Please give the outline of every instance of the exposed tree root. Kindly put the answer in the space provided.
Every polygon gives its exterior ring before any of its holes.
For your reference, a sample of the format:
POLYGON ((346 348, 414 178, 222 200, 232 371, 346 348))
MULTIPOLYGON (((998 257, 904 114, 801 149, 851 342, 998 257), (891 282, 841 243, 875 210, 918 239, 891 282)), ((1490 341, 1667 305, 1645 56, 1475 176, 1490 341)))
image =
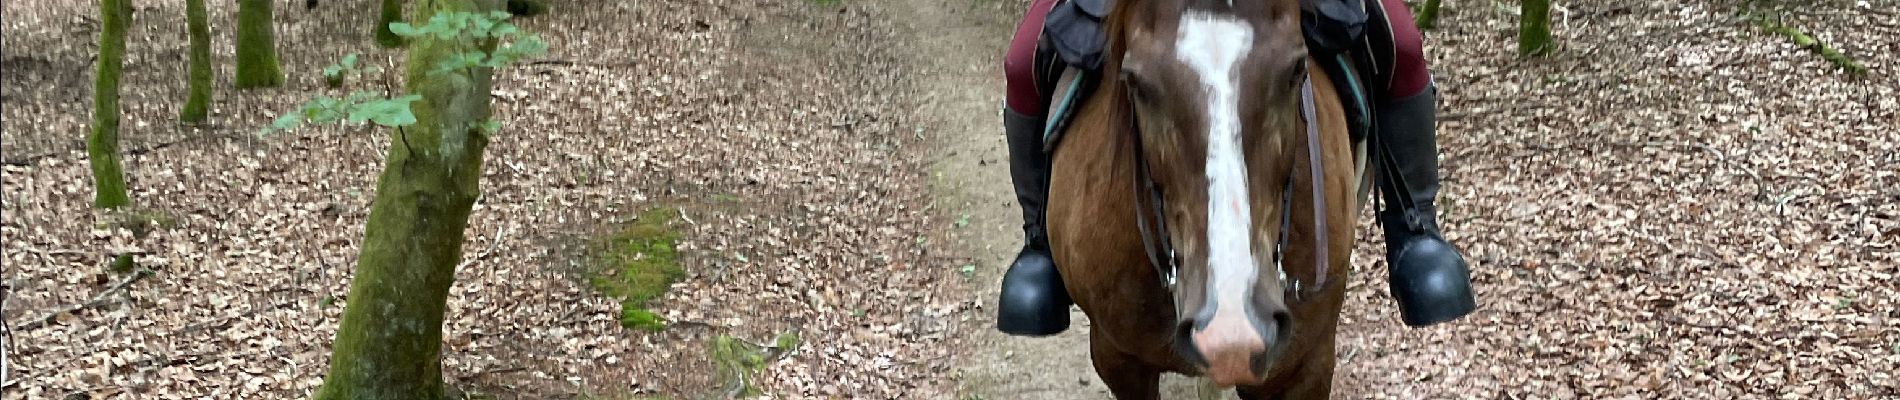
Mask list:
POLYGON ((1752 22, 1766 31, 1786 38, 1798 46, 1809 50, 1836 66, 1857 77, 1865 77, 1869 70, 1852 58, 1827 45, 1798 29, 1785 25, 1780 22, 1761 15, 1756 14, 1748 17, 1752 22))

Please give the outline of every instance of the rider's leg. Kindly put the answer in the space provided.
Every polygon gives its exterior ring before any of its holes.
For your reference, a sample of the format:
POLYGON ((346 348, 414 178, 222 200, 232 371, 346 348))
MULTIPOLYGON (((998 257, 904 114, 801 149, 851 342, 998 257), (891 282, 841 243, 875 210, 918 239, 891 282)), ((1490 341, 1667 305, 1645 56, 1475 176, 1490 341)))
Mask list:
POLYGON ((1040 117, 1047 109, 1047 96, 1040 93, 1047 88, 1038 88, 1035 82, 1037 42, 1040 38, 1046 14, 1055 6, 1058 0, 1033 0, 1017 28, 1009 44, 1004 61, 1006 92, 1006 109, 1024 115, 1040 117))
POLYGON ((1390 30, 1394 54, 1393 66, 1375 122, 1378 137, 1394 161, 1396 173, 1406 189, 1394 191, 1388 183, 1381 186, 1387 206, 1379 213, 1388 245, 1389 283, 1406 325, 1423 326, 1458 319, 1475 309, 1467 265, 1456 249, 1443 238, 1436 223, 1434 201, 1439 185, 1435 123, 1436 89, 1432 85, 1422 51, 1422 37, 1402 0, 1376 0, 1374 4, 1382 5, 1390 30))
POLYGON ((997 329, 1011 335, 1044 336, 1061 332, 1068 327, 1070 299, 1051 257, 1044 222, 1044 211, 1048 187, 1049 159, 1042 149, 1048 88, 1039 88, 1036 83, 1037 63, 1036 49, 1044 18, 1057 0, 1034 0, 1017 30, 1005 58, 1006 100, 1003 112, 1012 181, 1024 219, 1024 246, 1004 275, 999 296, 997 329))

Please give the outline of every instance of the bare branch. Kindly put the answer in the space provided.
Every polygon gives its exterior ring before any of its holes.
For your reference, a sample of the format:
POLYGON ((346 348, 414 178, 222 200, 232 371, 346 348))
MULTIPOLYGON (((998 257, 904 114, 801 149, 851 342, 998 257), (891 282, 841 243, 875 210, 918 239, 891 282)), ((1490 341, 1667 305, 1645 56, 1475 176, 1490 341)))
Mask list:
MULTIPOLYGON (((176 140, 157 143, 135 148, 128 149, 123 151, 123 156, 137 156, 185 143, 204 140, 239 138, 243 136, 231 134, 207 134, 203 135, 196 135, 176 140)), ((0 165, 15 166, 29 166, 41 160, 61 155, 65 151, 52 151, 39 153, 7 158, 0 160, 0 165)), ((81 141, 73 141, 69 147, 70 151, 85 151, 85 143, 81 141)))
POLYGON ((497 227, 497 232, 494 238, 490 241, 489 246, 475 256, 466 259, 455 267, 455 270, 460 270, 471 265, 475 262, 487 257, 495 250, 505 237, 506 231, 505 226, 497 227))
POLYGON ((122 290, 134 283, 154 274, 150 269, 140 269, 136 273, 96 294, 93 298, 84 303, 66 306, 36 318, 30 320, 11 329, 14 331, 24 331, 36 329, 45 325, 58 315, 77 311, 105 303, 107 298, 114 293, 122 290))

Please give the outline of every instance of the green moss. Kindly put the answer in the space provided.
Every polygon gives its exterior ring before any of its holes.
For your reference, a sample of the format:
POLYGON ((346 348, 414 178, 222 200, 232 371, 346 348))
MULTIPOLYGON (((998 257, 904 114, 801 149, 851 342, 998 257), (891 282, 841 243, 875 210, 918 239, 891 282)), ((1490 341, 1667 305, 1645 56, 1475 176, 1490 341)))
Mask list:
POLYGON ((1522 4, 1519 25, 1519 42, 1518 51, 1520 56, 1536 56, 1548 54, 1554 50, 1549 23, 1550 0, 1524 0, 1522 4))
POLYGON ((725 398, 753 397, 762 394, 750 381, 750 377, 761 370, 764 366, 766 355, 763 349, 744 341, 725 335, 714 337, 709 351, 714 370, 714 385, 725 398))
POLYGON ((1418 12, 1416 12, 1415 21, 1416 26, 1421 29, 1431 29, 1435 28, 1435 24, 1441 4, 1441 0, 1425 0, 1418 12))
POLYGON ((779 335, 775 340, 774 347, 779 353, 788 353, 796 350, 801 340, 796 332, 789 331, 779 335))
POLYGON ((1746 17, 1766 31, 1784 37, 1797 46, 1807 49, 1850 74, 1856 76, 1865 76, 1868 72, 1867 68, 1850 57, 1827 45, 1800 30, 1790 26, 1784 25, 1776 19, 1771 20, 1768 16, 1757 14, 1751 14, 1746 17))
POLYGON ((621 320, 621 325, 626 328, 633 329, 640 329, 657 332, 663 330, 666 326, 664 320, 659 316, 651 311, 635 306, 631 306, 623 302, 623 306, 621 320))
MULTIPOLYGON (((400 47, 405 43, 404 38, 396 34, 388 27, 391 23, 402 22, 403 0, 383 0, 381 3, 379 19, 375 30, 376 40, 381 47, 388 48, 400 47)), ((332 83, 333 88, 338 84, 332 83)))
POLYGON ((108 266, 109 270, 116 273, 127 273, 132 271, 135 267, 134 256, 131 254, 118 254, 114 258, 108 266))
POLYGON ((678 262, 677 242, 680 234, 672 227, 672 221, 678 218, 677 209, 670 207, 657 207, 643 213, 634 221, 620 228, 611 235, 598 241, 592 247, 593 253, 588 271, 590 283, 599 293, 622 300, 622 325, 629 328, 638 328, 656 331, 664 328, 664 320, 657 315, 645 309, 648 302, 664 294, 671 284, 683 277, 684 273, 678 262))

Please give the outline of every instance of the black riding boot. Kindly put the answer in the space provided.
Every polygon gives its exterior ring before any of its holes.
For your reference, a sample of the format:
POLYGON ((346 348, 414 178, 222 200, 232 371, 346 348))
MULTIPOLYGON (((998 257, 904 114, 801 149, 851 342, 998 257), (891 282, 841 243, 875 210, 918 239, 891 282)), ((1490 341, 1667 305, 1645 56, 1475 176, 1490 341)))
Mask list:
POLYGON ((1435 88, 1429 87, 1421 93, 1383 105, 1376 119, 1377 140, 1383 141, 1382 148, 1389 156, 1382 176, 1397 175, 1397 180, 1383 179, 1381 186, 1387 206, 1377 215, 1383 226, 1388 246, 1389 284, 1405 324, 1413 327, 1430 325, 1459 318, 1476 309, 1466 262, 1453 246, 1443 239, 1436 222, 1434 200, 1439 185, 1437 154, 1435 139, 1435 88))
POLYGON ((1025 244, 1004 276, 999 294, 997 329, 1010 335, 1043 336, 1059 333, 1069 326, 1069 306, 1072 302, 1050 254, 1044 216, 1048 187, 1050 161, 1042 146, 1044 123, 1043 119, 1021 115, 1005 108, 1003 112, 1010 160, 1010 170, 1017 198, 1024 215, 1025 244))

